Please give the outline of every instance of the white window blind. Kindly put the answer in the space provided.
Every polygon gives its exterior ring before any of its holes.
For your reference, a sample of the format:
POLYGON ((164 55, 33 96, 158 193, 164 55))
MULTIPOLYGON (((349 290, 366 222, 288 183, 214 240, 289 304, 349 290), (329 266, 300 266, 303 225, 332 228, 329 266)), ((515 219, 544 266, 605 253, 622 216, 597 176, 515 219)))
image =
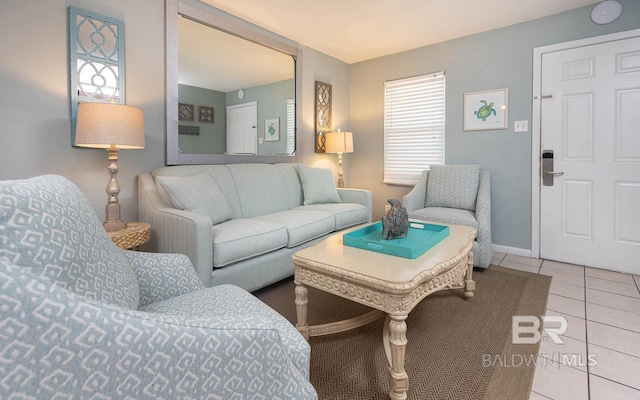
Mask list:
POLYGON ((286 119, 287 117, 286 126, 286 154, 294 154, 295 150, 295 104, 293 99, 286 99, 286 119))
POLYGON ((423 170, 427 169, 430 164, 444 164, 445 126, 445 78, 444 71, 420 76, 385 82, 384 113, 384 183, 407 185, 414 185, 423 170))

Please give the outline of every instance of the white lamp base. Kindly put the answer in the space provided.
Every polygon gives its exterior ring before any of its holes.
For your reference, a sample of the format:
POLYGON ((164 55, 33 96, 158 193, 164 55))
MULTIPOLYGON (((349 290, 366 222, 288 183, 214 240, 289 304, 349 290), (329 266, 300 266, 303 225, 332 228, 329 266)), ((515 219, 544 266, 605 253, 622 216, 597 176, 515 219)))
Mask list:
POLYGON ((338 178, 337 187, 340 188, 344 188, 343 171, 343 154, 341 153, 337 153, 338 155, 338 178))

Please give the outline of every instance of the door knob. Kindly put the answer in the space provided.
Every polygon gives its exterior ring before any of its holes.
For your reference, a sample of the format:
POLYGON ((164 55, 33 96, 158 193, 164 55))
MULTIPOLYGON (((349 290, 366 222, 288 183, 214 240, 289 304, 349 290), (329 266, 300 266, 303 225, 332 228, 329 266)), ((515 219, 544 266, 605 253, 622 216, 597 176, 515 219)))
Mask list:
POLYGON ((544 150, 542 154, 542 182, 544 186, 553 186, 554 182, 554 178, 557 176, 563 176, 564 172, 553 171, 554 167, 554 150, 544 150))

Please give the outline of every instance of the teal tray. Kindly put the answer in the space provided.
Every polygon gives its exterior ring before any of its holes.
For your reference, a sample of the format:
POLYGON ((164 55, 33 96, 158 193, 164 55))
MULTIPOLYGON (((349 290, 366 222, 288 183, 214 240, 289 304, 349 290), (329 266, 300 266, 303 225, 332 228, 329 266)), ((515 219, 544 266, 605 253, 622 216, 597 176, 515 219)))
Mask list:
POLYGON ((382 238, 382 222, 375 223, 343 235, 343 244, 349 246, 405 258, 414 259, 420 256, 444 239, 449 235, 449 227, 435 224, 411 222, 408 232, 407 237, 400 239, 396 239, 386 240, 382 238))

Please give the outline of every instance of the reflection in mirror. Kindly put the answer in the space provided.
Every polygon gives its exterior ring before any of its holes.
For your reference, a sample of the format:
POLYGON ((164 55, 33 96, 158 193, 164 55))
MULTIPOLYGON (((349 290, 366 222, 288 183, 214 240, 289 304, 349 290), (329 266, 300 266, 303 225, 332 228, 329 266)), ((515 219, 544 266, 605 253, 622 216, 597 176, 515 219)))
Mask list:
POLYGON ((300 70, 298 49, 251 31, 216 14, 172 0, 167 1, 167 164, 250 162, 296 162, 296 121, 299 104, 295 77, 300 70), (171 51, 175 41, 175 52, 171 51))
POLYGON ((199 134, 179 134, 179 149, 186 153, 241 154, 287 154, 287 142, 294 142, 293 124, 284 124, 280 141, 265 141, 264 119, 276 118, 286 122, 288 117, 287 107, 295 95, 294 72, 294 62, 291 56, 248 41, 180 16, 178 23, 178 99, 180 104, 194 105, 195 115, 191 120, 179 120, 179 126, 199 127, 199 134), (202 118, 203 106, 213 110, 213 118, 202 118), (242 89, 243 97, 237 96, 242 89), (292 127, 288 132, 286 126, 292 127))

